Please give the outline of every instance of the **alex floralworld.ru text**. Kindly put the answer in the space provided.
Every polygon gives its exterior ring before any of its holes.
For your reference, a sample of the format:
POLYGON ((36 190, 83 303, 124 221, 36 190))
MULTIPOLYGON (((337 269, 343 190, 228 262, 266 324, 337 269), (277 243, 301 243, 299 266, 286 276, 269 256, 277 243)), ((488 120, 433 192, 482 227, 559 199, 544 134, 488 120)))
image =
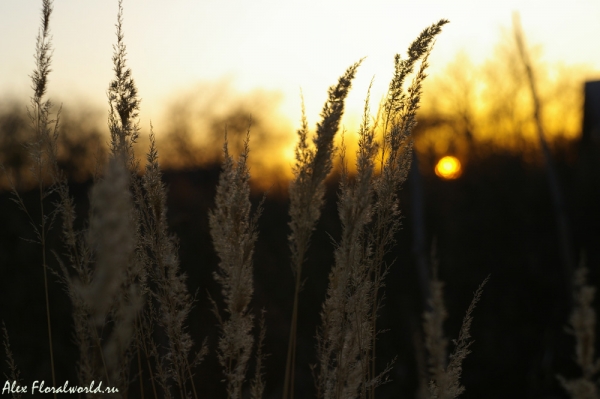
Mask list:
POLYGON ((44 380, 40 381, 35 380, 30 386, 19 385, 16 380, 11 383, 10 381, 5 381, 1 393, 2 395, 7 394, 22 393, 26 394, 29 393, 33 394, 38 393, 48 394, 59 393, 114 393, 118 392, 118 388, 103 388, 101 380, 96 387, 95 381, 92 381, 89 386, 84 387, 78 386, 69 387, 69 382, 67 381, 61 386, 57 387, 49 386, 45 386, 44 380))

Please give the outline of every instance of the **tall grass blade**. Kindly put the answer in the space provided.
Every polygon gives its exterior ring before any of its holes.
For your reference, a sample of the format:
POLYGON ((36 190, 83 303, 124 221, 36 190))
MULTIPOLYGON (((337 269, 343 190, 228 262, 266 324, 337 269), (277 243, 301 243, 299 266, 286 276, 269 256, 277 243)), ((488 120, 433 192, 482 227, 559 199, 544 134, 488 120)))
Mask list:
POLYGON ((308 127, 303 108, 302 126, 298 133, 299 140, 295 150, 294 178, 289 189, 291 203, 289 212, 291 219, 289 223, 291 233, 288 240, 292 254, 292 269, 296 278, 294 294, 294 298, 285 373, 283 399, 294 398, 294 386, 296 343, 299 293, 301 287, 302 269, 312 233, 320 216, 325 187, 324 182, 332 167, 332 159, 334 146, 333 141, 338 129, 343 112, 345 99, 351 87, 351 83, 362 60, 348 68, 344 74, 339 78, 337 85, 329 87, 328 98, 321 113, 321 121, 317 126, 316 136, 313 141, 315 149, 310 147, 308 141, 308 127))

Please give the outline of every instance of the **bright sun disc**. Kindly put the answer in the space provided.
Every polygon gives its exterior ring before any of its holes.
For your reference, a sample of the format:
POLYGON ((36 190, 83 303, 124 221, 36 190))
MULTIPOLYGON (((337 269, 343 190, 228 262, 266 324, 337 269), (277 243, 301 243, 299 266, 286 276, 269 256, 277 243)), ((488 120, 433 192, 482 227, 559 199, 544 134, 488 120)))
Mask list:
POLYGON ((456 179, 461 175, 462 171, 460 161, 456 157, 452 156, 445 156, 439 160, 435 168, 436 175, 444 179, 456 179))

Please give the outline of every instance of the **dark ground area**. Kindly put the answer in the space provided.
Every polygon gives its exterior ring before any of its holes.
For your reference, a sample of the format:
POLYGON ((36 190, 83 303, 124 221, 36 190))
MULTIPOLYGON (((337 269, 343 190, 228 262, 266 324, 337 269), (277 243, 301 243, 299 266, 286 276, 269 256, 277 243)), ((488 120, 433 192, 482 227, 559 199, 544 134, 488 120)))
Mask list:
MULTIPOLYGON (((450 316, 445 326, 448 338, 455 338, 474 291, 489 273, 492 277, 474 314, 472 354, 465 361, 462 382, 467 389, 462 398, 567 398, 554 376, 559 373, 568 377, 580 376, 574 362, 574 340, 564 330, 568 320, 570 292, 566 292, 550 194, 543 169, 510 154, 497 154, 471 160, 461 178, 444 182, 429 172, 432 160, 424 155, 422 163, 427 242, 437 237, 440 278, 445 281, 445 301, 450 316)), ((190 316, 190 331, 197 344, 207 337, 212 352, 197 371, 196 386, 206 398, 226 397, 215 353, 217 324, 207 299, 207 290, 217 299, 220 293, 211 275, 218 265, 209 234, 207 212, 212 206, 219 170, 215 167, 201 170, 165 172, 164 179, 169 188, 168 215, 171 231, 179 237, 181 266, 187 275, 190 292, 197 292, 197 303, 190 316)), ((0 318, 6 323, 16 361, 25 381, 51 380, 46 329, 41 249, 21 238, 33 238, 33 230, 6 192, 0 194, 0 318)), ((377 353, 380 370, 397 355, 390 382, 379 389, 379 397, 414 398, 418 383, 416 356, 420 354, 419 345, 421 303, 412 244, 413 220, 409 181, 400 194, 404 220, 393 255, 396 260, 386 281, 386 297, 379 326, 387 331, 380 336, 377 353)), ((254 310, 266 309, 267 398, 277 398, 281 395, 294 281, 289 265, 287 199, 273 190, 266 198, 254 260, 255 278, 254 310)), ((327 194, 327 203, 312 242, 305 268, 306 281, 300 299, 297 398, 315 397, 309 365, 315 362, 315 332, 333 258, 331 237, 338 238, 340 231, 336 210, 336 184, 332 179, 327 194)), ((585 149, 578 157, 558 156, 557 161, 562 188, 566 198, 574 252, 585 251, 592 284, 600 287, 600 174, 598 153, 585 149)), ((77 355, 74 345, 69 300, 56 279, 51 277, 50 297, 58 381, 74 381, 77 355)), ((81 223, 87 211, 88 182, 71 186, 81 223)), ((39 199, 34 191, 23 195, 31 209, 39 208, 39 199)), ((61 252, 55 227, 50 246, 61 252)), ((253 200, 256 205, 260 199, 260 193, 253 200)), ((2 368, 7 371, 2 352, 2 368)), ((50 264, 57 267, 53 255, 50 264)))

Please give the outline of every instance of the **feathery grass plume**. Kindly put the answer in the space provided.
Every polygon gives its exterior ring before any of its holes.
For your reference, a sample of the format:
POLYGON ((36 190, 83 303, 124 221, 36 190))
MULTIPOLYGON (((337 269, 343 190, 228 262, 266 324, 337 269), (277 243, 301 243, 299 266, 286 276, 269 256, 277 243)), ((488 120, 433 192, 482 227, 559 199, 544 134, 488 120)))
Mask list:
POLYGON ((218 272, 214 272, 214 278, 221 286, 225 304, 226 317, 221 317, 218 308, 214 309, 221 326, 218 357, 226 376, 228 399, 242 399, 242 388, 255 339, 251 333, 253 326, 253 317, 248 308, 253 292, 253 263, 252 258, 257 235, 256 225, 261 212, 261 205, 251 218, 250 188, 249 183, 250 175, 247 165, 249 150, 249 133, 248 131, 243 150, 236 163, 229 153, 227 137, 223 147, 224 160, 215 198, 215 208, 209 212, 209 225, 214 247, 220 259, 218 272))
POLYGON ((123 160, 113 156, 108 163, 105 176, 93 186, 90 199, 91 207, 90 225, 87 236, 92 258, 94 262, 93 271, 88 284, 81 282, 79 288, 81 297, 85 305, 84 310, 89 312, 90 331, 100 350, 98 356, 103 365, 93 365, 95 370, 102 367, 108 383, 118 386, 122 392, 126 391, 128 383, 128 372, 131 353, 131 341, 134 335, 134 320, 141 307, 139 288, 130 279, 132 264, 136 262, 135 253, 136 238, 133 200, 129 188, 129 173, 123 160))
POLYGON ((82 294, 94 316, 94 321, 97 326, 102 325, 121 286, 124 282, 126 270, 133 257, 135 242, 135 225, 132 219, 133 209, 133 204, 129 188, 129 181, 127 172, 116 158, 112 158, 107 166, 106 173, 103 179, 92 188, 90 201, 92 209, 88 234, 89 246, 95 255, 95 267, 92 279, 82 294))
POLYGON ((262 399, 265 387, 263 364, 268 355, 263 352, 264 348, 264 340, 266 335, 265 318, 266 309, 262 309, 259 325, 259 330, 257 347, 256 356, 255 375, 251 383, 250 394, 251 399, 262 399))
MULTIPOLYGON (((372 219, 367 236, 367 248, 369 248, 370 277, 373 283, 371 298, 372 309, 370 315, 372 333, 369 353, 366 361, 370 363, 369 368, 368 379, 375 379, 378 374, 375 367, 377 331, 376 324, 378 310, 381 304, 380 291, 384 284, 384 279, 390 265, 385 263, 384 259, 394 243, 394 236, 400 227, 400 213, 397 193, 406 179, 410 168, 412 144, 412 131, 416 124, 416 113, 420 104, 423 82, 426 77, 427 61, 436 37, 448 20, 442 19, 422 31, 409 47, 408 58, 404 59, 397 53, 394 59, 394 72, 385 101, 378 111, 376 127, 381 129, 383 134, 382 141, 379 146, 380 172, 372 181, 374 200, 372 207, 372 219), (413 71, 419 60, 420 64, 411 84, 405 92, 404 85, 406 79, 413 71)), ((374 398, 375 384, 371 384, 369 395, 374 398)))
POLYGON ((438 268, 437 259, 435 255, 435 242, 432 249, 431 261, 432 267, 432 277, 430 283, 430 290, 429 309, 424 312, 423 319, 423 326, 425 338, 425 347, 428 353, 428 361, 430 378, 429 385, 429 392, 432 398, 440 398, 438 391, 440 387, 448 386, 446 373, 448 340, 445 336, 443 326, 448 316, 443 297, 443 289, 444 283, 438 279, 438 268))
MULTIPOLYGON (((60 199, 57 205, 57 211, 62 215, 62 231, 69 268, 59 259, 62 275, 58 277, 62 282, 72 302, 75 327, 75 340, 80 350, 79 373, 80 380, 88 382, 98 378, 100 368, 104 369, 103 377, 109 379, 107 367, 115 371, 120 367, 121 376, 111 378, 123 380, 129 349, 120 347, 127 343, 131 334, 131 317, 141 305, 139 287, 144 285, 139 259, 131 258, 120 269, 112 260, 98 259, 105 256, 103 249, 98 251, 90 247, 90 231, 77 232, 74 227, 75 217, 74 203, 70 195, 66 178, 58 166, 56 151, 51 151, 50 155, 51 161, 51 172, 60 199), (105 323, 109 311, 115 324, 110 340, 103 347, 98 328, 105 323), (122 364, 108 367, 102 351, 116 352, 125 356, 113 356, 112 360, 119 360, 122 364), (111 291, 99 303, 88 306, 91 298, 98 297, 106 285, 111 291), (97 267, 103 263, 115 266, 115 270, 109 271, 97 267), (94 356, 100 357, 102 361, 94 360, 94 356), (95 257, 96 267, 92 266, 95 257)), ((130 121, 137 116, 135 112, 139 106, 136 89, 131 76, 131 71, 125 67, 125 47, 123 43, 122 24, 122 2, 119 2, 117 33, 118 42, 113 57, 115 80, 111 82, 109 89, 109 128, 111 132, 111 159, 105 179, 122 178, 113 162, 120 162, 134 171, 133 156, 131 146, 137 133, 137 126, 130 121), (119 111, 119 119, 115 115, 115 108, 119 111), (132 108, 128 110, 125 104, 130 104, 132 108), (130 141, 125 143, 129 135, 130 141)), ((128 253, 131 245, 137 246, 135 242, 137 221, 133 218, 129 236, 121 248, 128 253)), ((101 223, 103 216, 97 216, 92 208, 89 219, 93 223, 101 223)), ((128 193, 129 178, 125 176, 125 187, 119 187, 128 193)), ((103 179, 97 178, 98 183, 95 187, 101 187, 103 179)), ((131 206, 131 215, 135 215, 137 210, 131 206)))
POLYGON ((403 147, 416 123, 415 117, 420 101, 423 81, 426 77, 425 71, 428 66, 427 59, 432 49, 435 37, 440 33, 443 26, 450 21, 443 19, 423 30, 411 44, 408 50, 408 58, 403 60, 400 54, 396 54, 394 74, 390 83, 381 114, 384 139, 382 144, 381 163, 382 170, 386 162, 390 172, 402 169, 402 164, 397 163, 407 158, 405 154, 407 149, 403 147), (407 76, 413 73, 415 65, 421 59, 421 66, 406 94, 403 86, 407 76))
POLYGON ((569 333, 575 337, 576 345, 575 350, 576 358, 576 362, 583 374, 580 378, 567 380, 564 376, 558 375, 557 377, 563 387, 573 399, 598 399, 598 389, 595 380, 600 367, 600 359, 594 359, 595 353, 596 313, 592 306, 594 300, 596 288, 587 284, 587 276, 588 270, 582 255, 581 263, 574 275, 573 285, 574 303, 569 322, 569 333))
POLYGON ((395 59, 395 70, 383 111, 378 114, 383 120, 383 142, 381 146, 381 174, 373 179, 375 159, 378 147, 374 140, 374 128, 369 127, 369 111, 367 98, 359 139, 359 149, 357 155, 357 176, 354 185, 350 185, 344 166, 342 173, 341 190, 338 207, 342 224, 342 237, 335 254, 335 264, 329 277, 330 282, 322 313, 322 324, 319 334, 319 373, 317 383, 320 396, 326 398, 374 396, 375 387, 384 381, 385 373, 377 375, 375 368, 376 319, 379 306, 378 295, 388 268, 383 263, 384 256, 393 242, 393 235, 399 227, 399 212, 396 192, 406 178, 410 161, 409 154, 411 143, 410 134, 414 126, 429 54, 435 37, 447 21, 442 20, 423 31, 409 48, 409 59, 403 62, 398 54, 395 59), (403 81, 421 58, 421 66, 406 95, 403 88, 403 81), (375 220, 370 224, 374 212, 375 220))
POLYGON ((386 251, 393 242, 393 237, 400 224, 398 219, 399 213, 398 206, 397 191, 406 179, 410 168, 412 144, 412 138, 411 133, 416 124, 416 113, 419 107, 422 91, 422 84, 426 76, 425 72, 428 66, 428 58, 431 52, 435 37, 449 21, 443 19, 423 30, 408 50, 408 58, 403 60, 399 53, 395 57, 394 74, 389 86, 387 97, 379 114, 379 123, 383 131, 383 136, 380 154, 380 174, 374 182, 375 198, 375 224, 370 240, 374 247, 375 255, 375 263, 381 265, 386 251), (404 87, 404 81, 414 70, 416 64, 420 59, 421 64, 411 84, 405 92, 404 87))
POLYGON ((331 86, 328 91, 328 98, 321 113, 322 120, 317 126, 316 136, 313 141, 315 148, 310 148, 308 142, 308 127, 303 105, 302 114, 302 126, 298 131, 299 140, 295 150, 296 163, 293 169, 294 178, 290 185, 289 191, 291 204, 289 212, 291 219, 289 223, 291 233, 288 240, 292 254, 292 269, 296 278, 290 335, 287 355, 283 397, 293 399, 294 393, 295 358, 299 292, 301 287, 301 274, 311 235, 320 216, 325 187, 324 182, 332 167, 332 159, 334 147, 333 140, 338 129, 343 112, 345 99, 351 87, 351 83, 363 59, 349 67, 339 79, 337 85, 331 86))
POLYGON ((131 169, 134 170, 136 167, 133 151, 133 145, 136 141, 138 137, 139 126, 137 120, 140 102, 138 95, 137 88, 133 79, 131 69, 126 66, 126 47, 124 43, 124 35, 122 30, 123 24, 123 11, 122 0, 119 0, 118 6, 119 8, 116 27, 117 44, 113 46, 114 51, 113 56, 113 69, 115 73, 115 78, 110 83, 108 91, 108 97, 110 109, 108 121, 111 137, 110 147, 112 154, 116 154, 120 152, 127 154, 127 160, 131 169))
POLYGON ((380 173, 374 181, 375 201, 374 209, 375 215, 375 223, 369 240, 375 252, 374 263, 381 266, 385 254, 393 242, 394 233, 400 227, 397 191, 406 179, 410 168, 412 143, 411 133, 416 124, 416 113, 419 107, 422 91, 422 84, 426 76, 425 72, 428 66, 428 58, 431 52, 435 36, 441 32, 441 28, 450 21, 442 19, 424 30, 410 46, 408 50, 408 58, 403 60, 399 53, 395 57, 395 68, 393 77, 390 83, 386 99, 378 115, 379 123, 383 132, 380 155, 380 173), (405 91, 403 86, 407 76, 413 72, 416 64, 420 59, 421 64, 409 88, 405 91))
POLYGON ((475 292, 474 296, 464 317, 459 334, 458 339, 452 341, 455 347, 447 362, 447 352, 448 340, 443 333, 443 324, 448 317, 443 298, 443 289, 444 283, 437 278, 438 267, 433 248, 431 261, 433 270, 430 286, 431 297, 429 303, 430 309, 424 312, 423 319, 423 325, 425 336, 425 346, 428 352, 429 374, 430 372, 429 393, 431 399, 456 399, 466 390, 460 383, 460 379, 462 371, 462 363, 466 357, 471 352, 469 348, 473 342, 470 335, 470 329, 472 322, 472 314, 483 293, 483 288, 489 280, 489 276, 484 279, 475 292))
MULTIPOLYGON (((193 382, 188 358, 193 345, 193 341, 187 329, 186 320, 193 305, 193 301, 186 286, 186 275, 180 272, 176 238, 169 234, 166 216, 166 188, 162 182, 162 174, 158 161, 158 152, 156 148, 155 137, 151 126, 150 147, 147 157, 146 172, 143 178, 144 198, 142 206, 145 210, 141 213, 143 230, 142 237, 143 246, 147 249, 149 255, 145 260, 148 264, 148 273, 154 285, 152 295, 156 299, 158 306, 155 316, 159 325, 163 328, 168 340, 167 354, 162 359, 158 359, 157 363, 167 362, 166 366, 162 364, 157 365, 158 373, 163 375, 165 390, 170 391, 170 379, 175 382, 181 398, 189 396, 187 385, 189 381, 193 392, 196 397, 195 387, 193 382), (166 375, 160 370, 166 370, 166 375)), ((206 350, 204 344, 192 364, 192 366, 198 364, 206 350)), ((171 396, 171 392, 164 394, 171 396)))
POLYGON ((321 315, 322 325, 318 333, 319 373, 317 379, 319 397, 332 398, 374 397, 376 387, 384 382, 389 367, 381 374, 377 374, 375 367, 376 319, 380 303, 378 298, 388 266, 384 264, 384 257, 393 243, 393 235, 399 228, 399 213, 397 191, 406 178, 410 166, 411 132, 415 124, 415 117, 419 104, 428 57, 432 48, 433 40, 447 21, 442 20, 423 31, 408 49, 409 58, 403 61, 398 54, 395 58, 395 72, 380 116, 383 120, 383 142, 381 146, 381 174, 373 178, 375 159, 378 147, 374 139, 374 128, 369 127, 369 95, 365 105, 363 120, 359 134, 359 148, 357 154, 357 174, 355 184, 350 184, 345 166, 342 170, 342 177, 338 208, 342 227, 342 236, 335 253, 335 264, 330 274, 328 291, 321 315), (411 73, 420 59, 421 65, 406 95, 403 86, 406 76, 411 73))
POLYGON ((69 269, 61 259, 57 256, 60 268, 62 273, 58 277, 71 301, 74 327, 74 341, 79 351, 79 359, 77 363, 77 369, 78 379, 80 383, 87 383, 94 380, 98 380, 100 376, 106 376, 106 373, 100 375, 99 366, 104 370, 102 363, 98 358, 98 351, 101 351, 101 346, 95 324, 90 321, 90 311, 85 300, 82 298, 81 293, 90 284, 92 276, 91 259, 91 255, 87 249, 87 243, 85 243, 86 253, 85 260, 80 271, 76 269, 77 272, 73 278, 69 269))
MULTIPOLYGON (((21 384, 20 372, 17 367, 10 347, 9 336, 4 322, 2 323, 3 337, 3 344, 6 357, 6 363, 9 368, 10 372, 9 374, 4 373, 5 378, 7 379, 6 383, 13 385, 20 386, 21 384)), ((16 390, 12 392, 12 399, 19 399, 22 397, 21 393, 16 390)))
MULTIPOLYGON (((136 257, 127 270, 122 292, 126 298, 128 291, 135 287, 134 293, 139 302, 139 295, 149 294, 147 275, 152 279, 151 298, 146 297, 146 305, 151 305, 150 301, 153 297, 157 304, 157 311, 146 317, 137 319, 135 335, 138 349, 145 348, 147 358, 152 354, 146 349, 155 343, 139 341, 151 337, 152 326, 148 323, 159 323, 169 341, 165 356, 155 357, 155 365, 165 391, 162 395, 171 396, 171 382, 175 381, 180 397, 188 397, 188 382, 196 396, 188 358, 193 342, 186 328, 186 320, 193 302, 185 284, 186 276, 180 272, 176 241, 169 233, 166 220, 166 189, 162 183, 157 151, 151 125, 151 144, 147 159, 146 173, 141 182, 137 177, 138 165, 134 157, 133 146, 137 139, 139 128, 137 120, 140 101, 131 71, 126 65, 126 49, 123 32, 123 6, 120 0, 116 26, 117 43, 114 47, 113 61, 115 77, 109 86, 108 95, 110 109, 108 121, 111 137, 111 152, 113 158, 118 158, 130 171, 130 184, 136 206, 131 210, 134 216, 136 257)), ((206 352, 204 345, 192 363, 197 364, 206 352)), ((124 311, 116 314, 131 314, 124 311)))
MULTIPOLYGON (((74 227, 75 213, 73 201, 70 196, 65 175, 59 170, 55 150, 50 153, 51 171, 60 200, 56 206, 63 219, 62 230, 70 269, 59 259, 62 272, 61 279, 72 302, 75 328, 75 339, 80 351, 78 370, 80 381, 85 382, 105 378, 125 390, 128 383, 129 363, 132 355, 131 336, 140 336, 134 329, 136 313, 142 308, 142 291, 145 284, 145 274, 141 266, 143 260, 138 257, 121 258, 118 254, 102 249, 90 247, 93 241, 102 241, 101 237, 91 238, 95 230, 103 230, 97 226, 107 221, 107 209, 93 210, 90 214, 90 231, 76 232, 74 227), (103 328, 112 323, 108 337, 103 328), (71 277, 71 271, 75 271, 75 277, 71 277)), ((130 70, 125 66, 125 48, 122 31, 122 1, 120 1, 117 28, 117 43, 113 57, 115 76, 109 87, 109 127, 111 134, 111 157, 106 176, 94 186, 100 191, 104 185, 116 183, 123 195, 129 195, 130 176, 120 174, 114 162, 119 162, 134 174, 138 167, 134 162, 132 145, 137 137, 137 125, 133 121, 137 116, 139 101, 130 70)), ((131 223, 120 248, 127 253, 135 247, 139 256, 139 210, 132 206, 128 210, 118 209, 119 204, 115 202, 113 212, 124 212, 123 221, 131 223)), ((132 181, 134 187, 139 198, 139 182, 132 181)))
POLYGON ((101 345, 95 323, 90 321, 90 309, 81 294, 91 283, 93 273, 92 260, 93 255, 89 247, 88 230, 76 231, 74 223, 76 218, 74 201, 70 193, 67 178, 59 168, 55 157, 52 169, 56 190, 59 195, 59 200, 56 204, 56 212, 62 216, 62 236, 68 262, 68 267, 60 256, 55 253, 61 273, 55 273, 58 279, 62 284, 71 301, 75 334, 73 339, 79 350, 80 357, 77 365, 79 382, 90 382, 98 379, 97 365, 89 351, 95 352, 92 348, 101 349, 101 345))
POLYGON ((447 366, 448 384, 446 390, 453 399, 457 397, 466 389, 459 384, 462 371, 462 364, 467 355, 471 353, 470 347, 474 341, 471 341, 470 329, 473 319, 472 314, 483 293, 483 288, 489 280, 490 276, 488 275, 479 286, 476 291, 464 317, 459 334, 458 339, 452 341, 455 346, 454 351, 450 354, 448 368, 447 366))
MULTIPOLYGON (((384 260, 394 242, 394 236, 400 227, 400 213, 397 193, 406 179, 410 169, 412 144, 412 131, 416 124, 416 113, 419 108, 422 90, 422 83, 427 76, 425 72, 428 66, 428 58, 432 50, 435 38, 449 21, 442 19, 422 31, 407 49, 408 57, 403 60, 400 54, 396 54, 394 60, 394 73, 384 102, 378 113, 378 123, 383 133, 382 142, 380 146, 380 172, 373 182, 374 191, 373 220, 368 238, 368 244, 373 252, 371 257, 373 286, 372 330, 376 331, 377 312, 380 305, 379 291, 383 286, 383 281, 389 267, 384 260), (411 84, 405 92, 404 85, 406 79, 414 70, 420 59, 421 63, 411 84)), ((376 333, 373 337, 370 375, 375 377, 376 333)), ((371 397, 375 393, 371 389, 371 397)))
MULTIPOLYGON (((7 172, 7 175, 13 196, 13 200, 27 216, 32 227, 36 238, 32 241, 42 246, 42 264, 44 279, 45 302, 52 381, 56 385, 51 319, 48 289, 48 266, 46 256, 46 235, 52 226, 56 213, 47 214, 45 210, 45 201, 56 189, 56 176, 54 172, 56 165, 57 144, 60 109, 55 120, 51 119, 52 102, 44 97, 47 90, 48 77, 51 70, 52 49, 49 25, 52 11, 52 0, 42 0, 41 26, 36 41, 35 59, 36 67, 31 75, 32 83, 32 88, 34 92, 28 112, 34 134, 31 142, 27 143, 26 147, 32 160, 30 171, 38 187, 40 198, 40 222, 35 222, 17 190, 14 182, 7 172)), ((6 172, 4 166, 0 165, 1 169, 6 172)))
POLYGON ((321 314, 322 324, 317 334, 319 367, 317 381, 319 397, 326 398, 353 398, 366 395, 367 389, 372 384, 377 384, 376 378, 369 380, 369 364, 368 357, 373 333, 371 319, 373 285, 370 275, 370 248, 364 244, 366 228, 371 219, 371 209, 373 192, 372 181, 377 145, 374 140, 374 132, 369 123, 369 88, 360 129, 356 163, 357 174, 354 182, 350 181, 345 160, 345 146, 341 150, 342 164, 341 187, 338 202, 338 211, 342 226, 342 236, 335 251, 335 264, 330 274, 327 295, 321 314))

